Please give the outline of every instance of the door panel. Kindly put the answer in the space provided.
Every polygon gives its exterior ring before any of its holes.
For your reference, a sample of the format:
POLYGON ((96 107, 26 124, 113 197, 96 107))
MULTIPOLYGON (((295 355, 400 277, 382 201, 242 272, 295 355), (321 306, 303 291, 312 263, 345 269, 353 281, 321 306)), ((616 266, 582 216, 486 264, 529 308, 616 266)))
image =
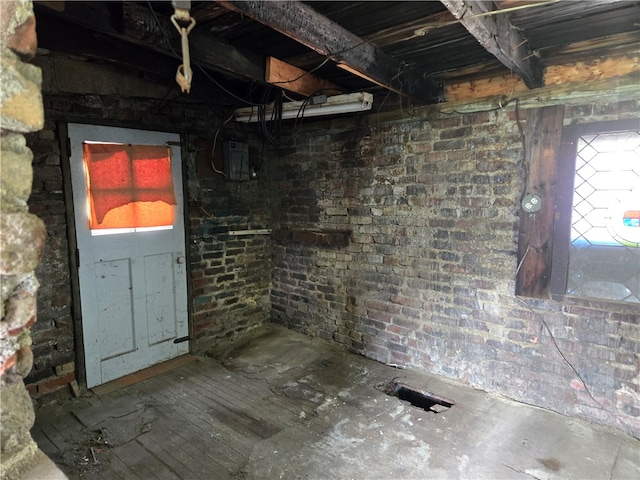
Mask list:
POLYGON ((162 254, 151 256, 145 256, 145 266, 146 304, 149 337, 149 344, 154 344, 176 338, 176 308, 175 293, 174 260, 172 254, 162 254))
POLYGON ((109 292, 109 295, 96 295, 98 316, 102 312, 108 312, 110 322, 99 322, 100 339, 100 358, 105 360, 116 356, 135 351, 135 327, 133 323, 133 306, 131 268, 130 259, 122 259, 109 261, 98 262, 94 263, 96 292, 109 292))
POLYGON ((84 162, 83 142, 92 142, 121 144, 125 146, 145 145, 166 146, 168 142, 180 143, 178 134, 76 124, 70 124, 71 168, 79 262, 78 273, 79 277, 87 388, 92 387, 188 352, 188 342, 173 343, 175 339, 188 336, 188 321, 185 259, 185 241, 182 188, 182 171, 179 147, 170 146, 170 159, 175 197, 173 225, 152 229, 147 228, 106 231, 91 231, 87 187, 87 169, 84 162))

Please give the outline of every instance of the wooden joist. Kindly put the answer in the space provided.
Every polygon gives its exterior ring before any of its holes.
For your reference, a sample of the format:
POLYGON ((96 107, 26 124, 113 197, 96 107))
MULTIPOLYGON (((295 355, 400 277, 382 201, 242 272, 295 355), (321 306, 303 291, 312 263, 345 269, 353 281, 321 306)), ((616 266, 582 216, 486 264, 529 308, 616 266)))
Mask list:
POLYGON ((420 74, 406 68, 402 63, 314 10, 303 2, 276 0, 272 1, 250 0, 218 0, 218 3, 230 10, 243 14, 295 40, 313 50, 334 60, 341 68, 397 93, 404 95, 424 103, 438 102, 441 98, 440 89, 427 80, 420 74))
POLYGON ((265 77, 266 81, 279 87, 305 96, 310 96, 314 94, 319 93, 330 95, 335 95, 341 93, 342 89, 331 82, 322 79, 310 73, 276 58, 272 57, 267 57, 265 77))
MULTIPOLYGON (((161 15, 155 15, 146 8, 130 2, 65 2, 63 10, 54 10, 45 5, 35 4, 36 17, 47 15, 59 20, 78 25, 104 35, 117 38, 138 45, 143 46, 172 57, 179 55, 181 50, 180 37, 175 28, 167 18, 161 15)), ((191 54, 193 61, 201 66, 234 78, 265 83, 264 57, 250 52, 242 51, 208 34, 194 30, 189 35, 191 54)), ((68 34, 73 35, 72 31, 68 34)))
POLYGON ((509 69, 521 77, 529 88, 541 87, 543 79, 543 69, 538 59, 531 51, 526 40, 510 22, 506 16, 501 14, 493 15, 484 15, 493 10, 493 2, 485 0, 472 1, 468 0, 440 0, 447 8, 481 44, 485 48, 509 69))

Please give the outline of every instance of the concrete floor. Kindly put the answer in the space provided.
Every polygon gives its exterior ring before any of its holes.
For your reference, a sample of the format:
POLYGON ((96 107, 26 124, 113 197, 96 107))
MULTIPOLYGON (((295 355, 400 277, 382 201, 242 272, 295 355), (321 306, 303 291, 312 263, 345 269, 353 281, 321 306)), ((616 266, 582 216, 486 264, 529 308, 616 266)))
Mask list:
MULTIPOLYGON (((640 479, 640 442, 622 432, 531 407, 421 373, 389 367, 346 352, 327 343, 275 327, 269 327, 215 349, 211 356, 107 395, 74 400, 65 410, 73 412, 79 427, 95 429, 113 412, 110 420, 137 424, 133 414, 140 413, 142 429, 121 445, 139 463, 142 453, 154 450, 159 469, 137 470, 142 465, 124 467, 128 460, 114 449, 112 458, 107 445, 100 449, 93 468, 77 469, 66 458, 61 446, 51 441, 53 427, 66 432, 67 448, 78 450, 69 439, 75 438, 72 423, 47 407, 37 410, 36 438, 42 449, 54 459, 70 478, 183 478, 320 479, 640 479), (394 381, 455 401, 452 407, 436 405, 431 412, 383 392, 384 385, 394 381), (175 442, 164 450, 159 445, 169 432, 187 440, 188 431, 200 429, 221 442, 208 444, 202 439, 175 442), (195 446, 227 469, 208 467, 197 455, 187 456, 187 448, 195 446), (187 403, 206 413, 190 424, 187 403), (152 394, 155 414, 139 406, 152 394), (178 464, 176 448, 184 448, 185 465, 178 464), (160 424, 166 410, 168 418, 174 418, 173 427, 160 424), (187 391, 183 381, 198 385, 196 392, 187 391), (225 463, 224 455, 233 449, 235 460, 225 463), (171 410, 179 397, 183 399, 179 410, 171 410), (231 424, 237 426, 227 432, 228 440, 221 436, 231 424), (190 458, 198 462, 199 470, 188 464, 190 458), (64 428, 56 427, 55 422, 66 422, 64 428), (167 407, 157 404, 166 397, 167 407), (147 450, 131 454, 143 445, 147 450), (124 401, 135 406, 127 410, 124 401)), ((106 437, 108 428, 98 430, 106 437)))

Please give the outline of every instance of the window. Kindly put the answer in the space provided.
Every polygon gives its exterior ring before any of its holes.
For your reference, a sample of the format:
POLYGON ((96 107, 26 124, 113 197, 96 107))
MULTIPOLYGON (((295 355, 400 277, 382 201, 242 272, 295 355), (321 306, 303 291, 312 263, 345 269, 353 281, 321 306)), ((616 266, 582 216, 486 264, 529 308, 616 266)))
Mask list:
POLYGON ((87 142, 83 144, 90 219, 90 228, 93 235, 99 235, 172 228, 174 221, 174 207, 176 203, 171 168, 170 148, 163 146, 133 145, 110 143, 87 142))
POLYGON ((558 182, 557 213, 553 249, 551 291, 556 294, 640 303, 640 121, 612 122, 568 127, 563 133, 558 182))

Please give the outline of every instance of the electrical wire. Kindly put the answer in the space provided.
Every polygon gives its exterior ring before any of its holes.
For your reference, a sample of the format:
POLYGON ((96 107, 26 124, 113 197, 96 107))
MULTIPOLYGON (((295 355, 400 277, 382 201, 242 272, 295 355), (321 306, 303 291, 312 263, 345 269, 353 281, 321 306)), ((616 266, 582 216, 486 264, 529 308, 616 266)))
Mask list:
MULTIPOLYGON (((266 118, 263 117, 267 107, 271 104, 264 101, 265 95, 263 95, 263 101, 260 103, 247 100, 251 93, 251 89, 244 98, 237 95, 225 87, 208 73, 200 64, 192 61, 192 65, 195 65, 203 74, 208 79, 220 89, 233 98, 243 104, 254 107, 258 107, 258 115, 262 111, 262 116, 259 120, 262 132, 270 143, 274 145, 280 145, 294 137, 301 126, 304 111, 310 100, 317 92, 306 98, 303 102, 296 117, 296 124, 298 128, 293 134, 285 138, 281 138, 281 121, 282 95, 278 97, 273 109, 271 121, 275 123, 275 128, 270 129, 266 127, 266 118)), ((283 85, 295 82, 315 72, 324 66, 331 60, 336 61, 334 57, 348 52, 370 42, 367 39, 337 52, 328 52, 325 59, 315 67, 310 70, 303 73, 296 78, 284 81, 272 82, 275 85, 283 85)), ((147 0, 147 4, 154 18, 163 38, 165 43, 175 58, 180 60, 182 58, 173 47, 153 7, 151 1, 147 0)), ((403 62, 398 65, 398 71, 391 80, 399 79, 407 64, 403 62)), ((402 81, 400 80, 400 90, 399 94, 402 98, 402 81)), ((222 124, 228 123, 228 120, 222 124)))
POLYGON ((173 54, 175 58, 181 60, 182 58, 176 51, 173 47, 165 31, 162 27, 162 25, 150 1, 148 0, 147 3, 152 14, 153 15, 159 29, 167 46, 173 54))
MULTIPOLYGON (((305 71, 304 73, 293 79, 284 81, 270 82, 273 84, 286 84, 295 82, 305 77, 306 76, 311 74, 318 70, 331 60, 331 57, 328 56, 324 61, 312 69, 308 71, 305 71)), ((337 54, 343 53, 345 53, 344 52, 340 52, 337 54)), ((345 52, 348 51, 349 50, 345 50, 345 52)), ((354 48, 356 47, 351 47, 354 48)))
POLYGON ((516 296, 515 298, 527 308, 532 314, 538 318, 542 326, 547 332, 555 349, 563 361, 571 370, 582 384, 586 392, 593 402, 616 421, 620 422, 621 426, 626 430, 628 434, 636 438, 628 424, 623 420, 617 417, 613 412, 608 409, 599 401, 595 397, 592 393, 587 383, 579 372, 567 358, 558 344, 550 328, 543 315, 537 312, 522 299, 516 296))
MULTIPOLYGON (((528 238, 527 246, 523 255, 518 265, 515 274, 516 272, 516 278, 528 254, 531 247, 532 240, 531 237, 534 233, 531 233, 531 235, 529 239, 528 238)), ((537 216, 534 213, 532 223, 531 232, 535 231, 535 225, 537 216)))
POLYGON ((214 162, 214 158, 215 148, 217 143, 217 139, 220 132, 226 123, 233 119, 234 115, 231 115, 219 126, 214 135, 213 142, 211 151, 210 164, 214 172, 218 174, 226 177, 225 171, 221 171, 216 168, 214 162))
POLYGON ((263 98, 263 104, 271 106, 271 118, 267 120, 266 116, 267 106, 258 107, 258 121, 261 127, 264 136, 270 144, 279 147, 293 139, 297 134, 302 125, 305 110, 314 97, 329 89, 320 89, 316 91, 302 101, 295 118, 294 126, 295 128, 291 134, 285 137, 282 136, 282 115, 283 99, 285 95, 281 89, 277 89, 276 97, 273 101, 269 101, 269 95, 274 89, 267 89, 263 98))
MULTIPOLYGON (((473 14, 467 17, 460 18, 449 22, 443 22, 425 26, 415 29, 413 35, 404 40, 408 40, 420 36, 426 35, 431 29, 454 25, 461 23, 464 21, 479 18, 498 15, 528 8, 544 6, 559 2, 561 0, 549 0, 542 2, 530 3, 526 3, 522 5, 517 5, 512 7, 473 14)), ((466 8, 465 13, 468 11, 466 8)))
MULTIPOLYGON (((253 106, 260 106, 263 104, 249 101, 245 98, 240 97, 232 92, 226 88, 216 80, 199 64, 195 64, 202 73, 213 83, 219 88, 232 97, 242 103, 246 105, 253 106)), ((252 93, 249 91, 247 95, 248 96, 252 93)))
MULTIPOLYGON (((609 410, 600 402, 595 397, 592 393, 588 385, 582 376, 574 366, 568 359, 558 344, 552 331, 545 319, 543 315, 539 314, 522 299, 516 296, 515 298, 527 308, 532 314, 538 318, 542 326, 547 332, 556 351, 563 361, 571 370, 576 376, 582 384, 586 392, 593 402, 616 420, 618 420, 630 435, 632 433, 628 425, 622 420, 617 418, 614 413, 609 410)), ((521 139, 523 152, 524 186, 521 198, 521 203, 526 194, 529 183, 529 160, 527 157, 526 138, 520 116, 519 105, 519 99, 515 98, 515 117, 521 139)), ((534 214, 530 231, 531 231, 525 251, 516 269, 516 276, 517 276, 531 248, 533 233, 536 231, 535 226, 537 215, 534 214)))

